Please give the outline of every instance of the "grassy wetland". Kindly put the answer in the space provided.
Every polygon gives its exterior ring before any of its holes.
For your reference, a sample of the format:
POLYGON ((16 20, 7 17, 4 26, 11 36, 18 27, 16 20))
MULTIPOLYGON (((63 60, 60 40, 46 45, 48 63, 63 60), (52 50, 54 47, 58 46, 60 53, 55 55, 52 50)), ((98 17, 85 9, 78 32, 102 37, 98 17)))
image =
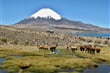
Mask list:
POLYGON ((2 45, 0 45, 0 56, 1 58, 5 58, 7 60, 5 61, 4 61, 1 67, 1 69, 5 69, 9 71, 9 73, 11 73, 20 72, 20 70, 21 70, 19 66, 20 65, 29 65, 29 64, 33 65, 28 68, 22 71, 21 72, 22 73, 61 73, 57 71, 64 70, 68 70, 72 69, 76 71, 72 73, 78 72, 78 73, 82 72, 85 68, 91 67, 95 67, 93 66, 98 65, 103 62, 108 62, 106 63, 110 64, 110 48, 108 47, 102 47, 101 53, 97 54, 90 54, 83 52, 82 52, 78 50, 77 50, 73 55, 71 51, 65 52, 66 50, 62 48, 63 49, 58 48, 64 53, 60 54, 57 54, 53 55, 48 53, 50 53, 49 49, 48 51, 38 51, 38 49, 36 49, 36 46, 14 46, 12 47, 14 48, 10 48, 13 46, 2 45), (69 53, 71 54, 68 54, 69 53))
POLYGON ((7 72, 10 73, 82 73, 84 69, 92 67, 96 67, 100 65, 102 63, 107 63, 109 66, 110 64, 110 39, 108 38, 104 38, 86 37, 80 37, 72 36, 61 34, 52 33, 40 32, 31 31, 21 30, 16 30, 11 28, 9 29, 5 28, 1 28, 0 31, 0 59, 3 58, 5 59, 2 63, 0 67, 0 69, 9 71, 7 72), (96 53, 92 54, 85 51, 80 51, 80 46, 85 45, 85 44, 89 44, 94 45, 99 48, 101 49, 100 53, 96 53), (56 54, 50 54, 51 51, 49 49, 47 50, 41 50, 39 49, 39 45, 43 46, 47 46, 47 47, 52 45, 55 43, 59 44, 58 45, 56 48, 56 54), (76 46, 77 48, 78 49, 74 52, 71 51, 71 49, 67 49, 67 46, 71 47, 72 46, 76 46), (70 72, 63 72, 61 71, 66 71, 64 70, 73 70, 70 72))

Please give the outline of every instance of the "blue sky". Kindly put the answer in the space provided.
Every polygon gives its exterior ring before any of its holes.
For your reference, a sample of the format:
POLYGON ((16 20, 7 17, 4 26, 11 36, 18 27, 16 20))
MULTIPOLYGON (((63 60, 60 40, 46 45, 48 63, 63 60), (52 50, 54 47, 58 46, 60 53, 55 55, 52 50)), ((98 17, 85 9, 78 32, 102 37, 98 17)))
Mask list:
POLYGON ((0 0, 0 24, 8 25, 13 24, 21 20, 30 16, 37 11, 42 8, 50 8, 54 10, 62 16, 71 20, 75 20, 84 22, 85 23, 93 24, 101 27, 110 28, 110 13, 109 15, 110 11, 110 0, 0 0))

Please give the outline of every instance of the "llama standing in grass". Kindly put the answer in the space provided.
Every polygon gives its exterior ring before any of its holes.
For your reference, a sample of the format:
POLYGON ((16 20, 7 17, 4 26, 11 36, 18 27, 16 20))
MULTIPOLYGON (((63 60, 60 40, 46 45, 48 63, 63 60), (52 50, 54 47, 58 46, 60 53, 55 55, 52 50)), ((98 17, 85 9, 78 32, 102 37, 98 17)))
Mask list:
POLYGON ((38 46, 38 49, 41 50, 48 50, 48 47, 46 46, 38 46))
POLYGON ((77 50, 77 47, 73 46, 72 45, 71 50, 73 53, 77 50))
POLYGON ((57 45, 54 45, 50 47, 50 52, 51 50, 50 54, 56 54, 56 47, 59 45, 55 44, 57 45))

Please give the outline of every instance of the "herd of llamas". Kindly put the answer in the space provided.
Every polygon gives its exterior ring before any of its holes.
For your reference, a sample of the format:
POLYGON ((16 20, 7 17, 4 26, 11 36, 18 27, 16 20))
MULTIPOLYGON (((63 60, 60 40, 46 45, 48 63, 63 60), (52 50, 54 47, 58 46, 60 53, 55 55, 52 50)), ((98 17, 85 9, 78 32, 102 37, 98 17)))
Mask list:
MULTIPOLYGON (((82 52, 86 52, 91 54, 100 53, 101 49, 97 47, 94 45, 83 45, 76 47, 77 46, 72 47, 74 46, 68 46, 67 45, 66 50, 69 50, 74 53, 76 50, 80 50, 82 52)), ((56 45, 48 46, 38 46, 38 49, 41 50, 50 50, 51 52, 51 54, 56 54, 56 52, 58 49, 57 50, 58 44, 54 44, 56 45)))

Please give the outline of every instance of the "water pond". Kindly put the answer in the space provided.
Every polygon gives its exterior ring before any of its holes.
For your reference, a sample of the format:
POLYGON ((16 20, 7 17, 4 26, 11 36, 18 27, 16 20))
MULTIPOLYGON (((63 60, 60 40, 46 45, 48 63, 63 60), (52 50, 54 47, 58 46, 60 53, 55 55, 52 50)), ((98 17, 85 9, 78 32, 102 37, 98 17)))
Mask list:
POLYGON ((93 37, 101 37, 106 38, 110 38, 110 33, 81 33, 79 34, 72 34, 75 36, 80 36, 93 37))
MULTIPOLYGON (((0 67, 1 67, 3 62, 7 60, 4 58, 0 58, 0 67)), ((8 71, 6 70, 0 69, 0 73, 8 73, 8 71)))
POLYGON ((99 67, 95 68, 88 68, 83 71, 83 73, 110 73, 110 65, 106 64, 100 64, 99 67))

